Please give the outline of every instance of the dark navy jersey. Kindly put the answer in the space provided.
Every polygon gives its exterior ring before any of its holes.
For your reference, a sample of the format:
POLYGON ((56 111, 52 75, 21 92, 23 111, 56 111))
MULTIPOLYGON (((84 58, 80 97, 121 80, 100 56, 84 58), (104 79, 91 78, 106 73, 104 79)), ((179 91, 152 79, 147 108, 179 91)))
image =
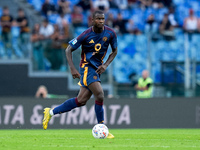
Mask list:
POLYGON ((115 33, 114 30, 107 26, 104 26, 104 30, 100 33, 96 33, 94 32, 92 27, 91 27, 86 30, 76 38, 70 41, 69 44, 73 47, 71 48, 76 49, 81 45, 82 45, 82 49, 81 58, 80 67, 84 67, 85 64, 88 64, 93 66, 96 68, 98 68, 103 63, 103 59, 105 56, 107 52, 110 43, 112 49, 116 49, 117 47, 117 38, 115 33))

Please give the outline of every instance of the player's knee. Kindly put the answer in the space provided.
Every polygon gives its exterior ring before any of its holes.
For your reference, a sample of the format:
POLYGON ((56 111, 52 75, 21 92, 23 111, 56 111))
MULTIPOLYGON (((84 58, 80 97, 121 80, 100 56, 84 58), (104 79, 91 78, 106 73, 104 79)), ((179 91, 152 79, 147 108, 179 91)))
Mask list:
POLYGON ((88 100, 87 98, 77 98, 78 100, 79 106, 83 106, 86 105, 86 104, 88 100))
POLYGON ((80 106, 82 106, 86 105, 87 101, 80 101, 79 104, 80 102, 80 106))
POLYGON ((79 106, 83 106, 86 105, 87 102, 82 102, 82 104, 81 102, 79 106))
POLYGON ((102 102, 103 102, 104 98, 104 93, 102 92, 100 92, 95 96, 97 101, 102 102))

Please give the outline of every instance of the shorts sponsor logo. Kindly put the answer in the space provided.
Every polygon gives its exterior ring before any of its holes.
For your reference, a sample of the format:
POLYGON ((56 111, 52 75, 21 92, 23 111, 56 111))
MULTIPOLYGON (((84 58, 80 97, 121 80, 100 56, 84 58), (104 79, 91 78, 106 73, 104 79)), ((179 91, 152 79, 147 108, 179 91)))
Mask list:
POLYGON ((93 77, 96 81, 97 77, 97 76, 93 76, 93 77))

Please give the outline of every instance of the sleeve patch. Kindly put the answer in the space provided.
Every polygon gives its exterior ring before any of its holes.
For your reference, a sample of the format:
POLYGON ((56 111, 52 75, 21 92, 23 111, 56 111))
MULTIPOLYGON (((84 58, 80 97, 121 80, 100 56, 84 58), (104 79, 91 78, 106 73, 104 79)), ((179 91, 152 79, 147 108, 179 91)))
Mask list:
POLYGON ((74 45, 77 43, 77 39, 74 39, 72 42, 73 46, 74 45))

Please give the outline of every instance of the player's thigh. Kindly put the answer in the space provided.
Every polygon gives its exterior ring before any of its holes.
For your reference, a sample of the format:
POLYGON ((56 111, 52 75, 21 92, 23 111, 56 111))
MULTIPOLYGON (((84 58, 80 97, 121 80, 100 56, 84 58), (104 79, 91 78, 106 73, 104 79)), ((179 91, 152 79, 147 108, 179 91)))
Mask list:
POLYGON ((90 91, 86 88, 81 86, 80 89, 79 93, 77 97, 79 103, 85 103, 89 100, 92 95, 91 91, 90 91))
POLYGON ((94 96, 96 99, 96 100, 103 101, 104 95, 104 93, 101 85, 100 82, 95 82, 91 83, 88 87, 92 92, 94 96))

